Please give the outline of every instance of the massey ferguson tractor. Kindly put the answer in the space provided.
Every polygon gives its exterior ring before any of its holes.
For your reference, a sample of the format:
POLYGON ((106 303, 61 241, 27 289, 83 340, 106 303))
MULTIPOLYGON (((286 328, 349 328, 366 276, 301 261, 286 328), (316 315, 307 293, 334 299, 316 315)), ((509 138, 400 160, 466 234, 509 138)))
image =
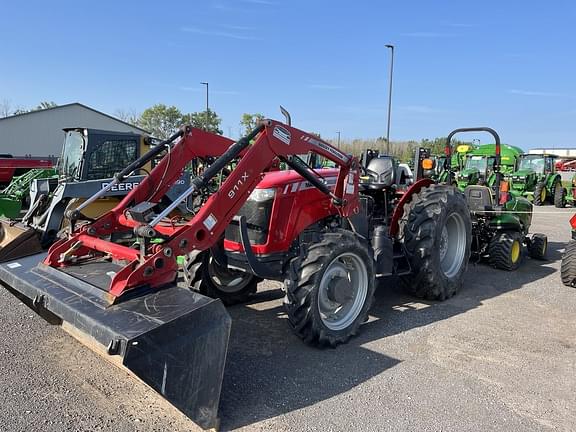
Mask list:
POLYGON ((251 133, 231 146, 226 138, 187 126, 119 172, 108 186, 65 215, 69 220, 67 236, 54 244, 49 251, 0 264, 0 281, 18 293, 38 313, 59 319, 65 329, 97 351, 114 357, 203 428, 215 427, 231 320, 221 301, 204 295, 219 297, 228 302, 241 300, 254 291, 261 277, 284 281, 286 310, 296 334, 310 344, 334 346, 347 340, 366 319, 373 298, 376 277, 397 274, 410 293, 424 298, 442 300, 452 296, 461 287, 471 248, 471 218, 464 196, 453 187, 434 184, 431 179, 420 179, 402 192, 397 191, 393 158, 379 155, 360 167, 358 160, 311 134, 273 120, 265 120, 251 133), (134 171, 157 156, 167 145, 171 148, 151 172, 116 207, 93 221, 85 217, 83 210, 109 189, 120 184, 134 171), (223 154, 191 182, 191 186, 169 205, 159 205, 188 162, 208 147, 223 154), (192 196, 206 198, 190 220, 174 214, 178 204, 192 196), (299 156, 312 152, 335 163, 336 169, 311 169, 299 156), (233 162, 233 167, 218 190, 202 195, 214 177, 233 162), (178 286, 178 257, 186 256, 185 274, 191 288, 178 286), (291 170, 268 172, 280 162, 291 170))
MULTIPOLYGON (((225 235, 208 251, 195 250, 186 257, 185 278, 190 288, 208 296, 220 298, 226 304, 244 301, 257 290, 257 283, 262 279, 273 279, 283 282, 286 296, 284 302, 289 321, 296 334, 309 344, 334 346, 347 341, 367 318, 374 291, 375 278, 397 275, 409 293, 430 300, 443 300, 452 296, 461 287, 471 248, 471 218, 464 195, 451 186, 437 185, 429 178, 422 178, 422 165, 433 161, 420 156, 426 153, 416 152, 417 181, 409 187, 400 181, 399 166, 393 157, 368 151, 364 153, 358 179, 357 207, 350 216, 344 218, 333 204, 332 192, 342 169, 313 169, 297 156, 290 158, 294 170, 266 173, 226 230, 225 235), (311 179, 303 178, 302 172, 312 173, 311 179)), ((306 141, 313 146, 327 146, 320 140, 312 136, 306 141)), ((353 190, 350 176, 345 190, 353 190)), ((331 147, 331 154, 341 154, 331 147)), ((452 147, 447 146, 448 160, 452 147)))

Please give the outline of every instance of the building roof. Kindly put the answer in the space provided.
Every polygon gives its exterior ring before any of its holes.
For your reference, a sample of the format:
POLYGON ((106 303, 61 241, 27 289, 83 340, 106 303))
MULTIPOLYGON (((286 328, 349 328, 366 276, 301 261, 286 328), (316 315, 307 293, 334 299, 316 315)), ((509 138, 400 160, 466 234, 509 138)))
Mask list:
POLYGON ((23 113, 16 114, 2 118, 0 118, 0 121, 25 116, 36 114, 51 110, 56 110, 67 107, 76 106, 89 110, 98 114, 109 118, 118 122, 139 130, 146 133, 150 133, 144 129, 143 129, 138 126, 128 123, 122 120, 110 115, 80 103, 74 102, 75 103, 64 104, 49 108, 36 110, 23 113))

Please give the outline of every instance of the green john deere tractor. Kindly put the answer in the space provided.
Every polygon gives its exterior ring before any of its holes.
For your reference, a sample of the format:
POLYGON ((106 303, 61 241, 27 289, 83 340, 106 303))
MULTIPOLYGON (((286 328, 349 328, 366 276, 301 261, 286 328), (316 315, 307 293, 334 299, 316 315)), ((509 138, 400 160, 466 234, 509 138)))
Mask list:
MULTIPOLYGON (((467 155, 463 169, 458 172, 456 179, 458 188, 463 191, 468 185, 485 185, 492 187, 494 184, 496 176, 493 170, 494 160, 496 149, 494 144, 485 144, 480 146, 467 155)), ((500 149, 501 153, 500 158, 500 172, 506 176, 514 171, 516 163, 518 158, 523 152, 520 148, 513 146, 502 144, 500 149)))
POLYGON ((486 258, 491 265, 497 268, 510 271, 518 268, 522 260, 523 245, 527 246, 528 254, 535 259, 545 259, 547 250, 547 237, 543 234, 528 235, 531 223, 533 205, 525 198, 521 196, 515 196, 509 193, 508 186, 501 171, 501 147, 499 135, 491 128, 482 127, 457 129, 448 135, 448 148, 451 139, 455 134, 463 132, 488 132, 495 138, 494 155, 491 159, 491 170, 494 176, 493 185, 469 185, 463 190, 469 206, 472 218, 472 251, 479 259, 486 258))
POLYGON ((450 172, 455 176, 452 182, 454 183, 458 173, 463 169, 469 156, 476 148, 476 146, 472 144, 461 144, 456 147, 456 152, 450 155, 450 169, 448 170, 446 165, 447 157, 446 155, 435 155, 430 158, 434 160, 434 168, 428 176, 436 181, 440 183, 449 183, 450 172))
POLYGON ((556 205, 556 207, 564 207, 565 192, 562 186, 561 175, 555 171, 555 160, 558 156, 547 154, 524 154, 519 157, 516 171, 509 175, 510 185, 511 183, 510 192, 515 196, 520 196, 525 197, 533 201, 534 205, 541 206, 548 202, 556 205))
POLYGON ((0 217, 4 217, 12 219, 18 218, 23 210, 29 206, 30 192, 30 186, 33 180, 38 179, 44 179, 52 177, 56 175, 56 170, 52 168, 37 168, 32 169, 21 175, 13 178, 9 185, 5 189, 0 192, 0 217))

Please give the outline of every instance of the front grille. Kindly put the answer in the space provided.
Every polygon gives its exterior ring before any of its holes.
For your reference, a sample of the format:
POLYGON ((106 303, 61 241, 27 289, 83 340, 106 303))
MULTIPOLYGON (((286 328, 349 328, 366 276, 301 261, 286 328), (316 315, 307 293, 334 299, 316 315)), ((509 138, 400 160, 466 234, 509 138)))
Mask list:
MULTIPOLYGON (((261 202, 251 201, 247 201, 239 211, 237 216, 245 216, 246 218, 249 239, 251 244, 261 245, 266 243, 268 236, 271 212, 272 211, 273 199, 261 202)), ((232 221, 226 229, 225 236, 226 239, 234 242, 241 242, 238 222, 232 221)))

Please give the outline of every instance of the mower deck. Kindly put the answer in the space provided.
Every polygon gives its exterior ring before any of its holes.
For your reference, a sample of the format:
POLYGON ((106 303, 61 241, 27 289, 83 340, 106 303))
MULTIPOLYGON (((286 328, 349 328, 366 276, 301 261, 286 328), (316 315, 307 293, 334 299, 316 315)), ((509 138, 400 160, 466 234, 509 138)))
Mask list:
POLYGON ((99 287, 109 282, 106 272, 114 271, 114 263, 100 262, 90 265, 68 267, 66 273, 42 264, 45 253, 31 256, 0 264, 0 280, 12 290, 32 301, 31 307, 41 314, 58 317, 60 324, 69 323, 79 335, 72 334, 84 343, 94 342, 103 351, 112 356, 119 356, 122 364, 203 428, 217 427, 217 413, 230 329, 231 319, 220 301, 209 298, 189 290, 174 286, 148 293, 110 306, 105 297, 105 292, 99 287))

